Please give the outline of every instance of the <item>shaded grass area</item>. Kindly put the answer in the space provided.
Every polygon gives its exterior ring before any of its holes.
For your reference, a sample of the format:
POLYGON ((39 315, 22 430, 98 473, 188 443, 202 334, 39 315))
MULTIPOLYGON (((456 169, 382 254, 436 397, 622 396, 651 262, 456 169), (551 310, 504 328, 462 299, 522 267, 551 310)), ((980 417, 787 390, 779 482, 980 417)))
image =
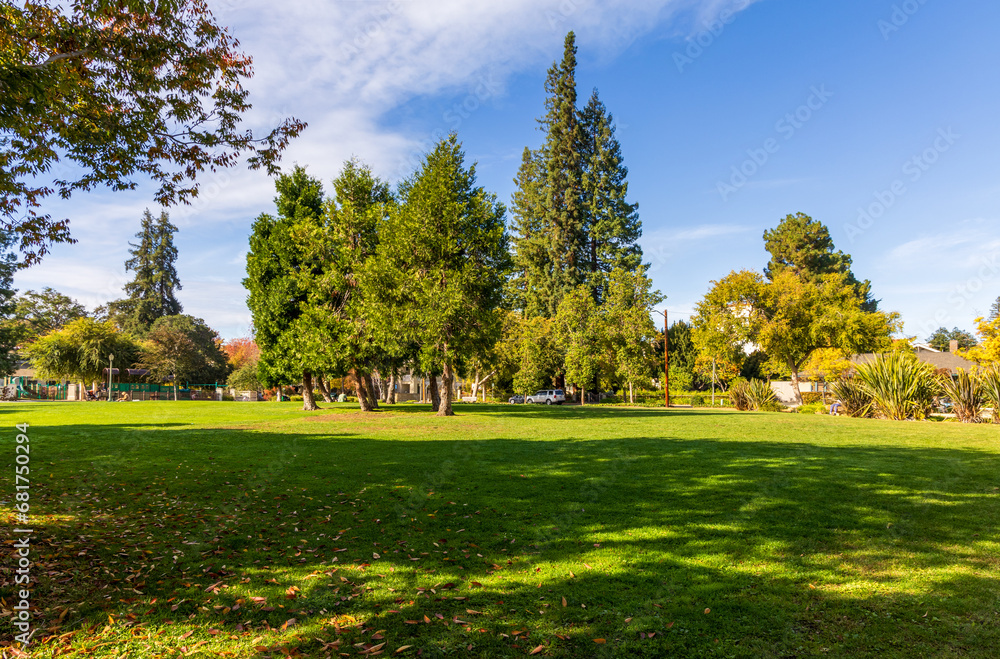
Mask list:
MULTIPOLYGON (((6 472, 13 473, 14 423, 31 423, 35 625, 34 657, 351 656, 607 657, 994 656, 999 645, 1000 476, 996 428, 794 415, 675 410, 462 405, 453 419, 431 417, 426 407, 405 404, 366 416, 345 405, 305 414, 290 404, 183 403, 19 404, 0 407, 0 423, 7 424, 6 472)), ((5 615, 11 614, 11 543, 3 567, 5 615)), ((7 476, 3 511, 11 524, 12 477, 7 476)))

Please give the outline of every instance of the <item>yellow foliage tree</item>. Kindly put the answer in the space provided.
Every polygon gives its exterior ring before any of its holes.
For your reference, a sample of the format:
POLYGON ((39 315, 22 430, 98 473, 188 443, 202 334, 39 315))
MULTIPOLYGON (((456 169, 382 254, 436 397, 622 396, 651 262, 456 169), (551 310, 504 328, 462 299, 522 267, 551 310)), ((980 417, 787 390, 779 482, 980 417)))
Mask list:
POLYGON ((980 365, 984 365, 1000 363, 1000 316, 989 320, 979 317, 974 320, 977 326, 976 332, 980 338, 979 344, 966 350, 959 350, 956 354, 980 365))

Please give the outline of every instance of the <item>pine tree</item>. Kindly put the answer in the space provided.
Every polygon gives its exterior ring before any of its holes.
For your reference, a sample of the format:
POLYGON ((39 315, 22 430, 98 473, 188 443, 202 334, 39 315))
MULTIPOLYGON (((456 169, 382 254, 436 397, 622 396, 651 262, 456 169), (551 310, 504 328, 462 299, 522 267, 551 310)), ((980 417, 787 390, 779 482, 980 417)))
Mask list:
POLYGON ((169 222, 169 215, 163 211, 156 221, 147 208, 142 217, 140 230, 136 235, 137 243, 129 243, 131 258, 125 262, 126 271, 135 272, 133 279, 124 286, 127 298, 109 303, 107 311, 109 316, 125 329, 137 334, 145 334, 156 320, 163 317, 180 314, 183 310, 174 293, 181 288, 174 263, 178 253, 173 243, 173 235, 178 229, 169 222))
POLYGON ((178 255, 177 250, 173 243, 173 234, 178 231, 177 227, 171 224, 167 213, 162 211, 154 227, 154 242, 152 260, 155 288, 155 311, 158 318, 177 315, 182 313, 182 307, 175 295, 175 290, 182 289, 174 263, 178 255))
POLYGON ((517 180, 519 191, 515 194, 517 277, 526 287, 523 297, 534 310, 547 317, 553 317, 562 298, 584 281, 585 265, 584 248, 585 244, 584 217, 581 199, 582 162, 580 155, 581 132, 576 104, 577 98, 575 80, 576 56, 575 35, 571 32, 566 35, 563 60, 549 68, 545 86, 547 97, 545 102, 546 114, 538 121, 546 135, 545 142, 537 153, 526 151, 517 180))
POLYGON ((155 220, 147 208, 142 215, 140 231, 136 235, 137 243, 129 243, 131 258, 125 262, 126 272, 134 272, 133 280, 125 284, 124 291, 127 297, 111 304, 121 319, 121 324, 125 330, 144 332, 157 318, 155 310, 154 292, 156 288, 156 279, 153 262, 153 255, 155 248, 155 220))
POLYGON ((859 281, 851 271, 852 259, 850 255, 834 249, 834 244, 827 228, 823 223, 802 213, 785 216, 776 228, 764 232, 765 247, 772 257, 765 269, 765 274, 771 282, 782 272, 790 270, 811 283, 816 284, 827 274, 844 274, 848 284, 854 288, 865 312, 871 313, 877 311, 878 301, 872 298, 870 280, 859 281))
POLYGON ((523 152, 522 163, 514 182, 517 187, 512 197, 512 212, 514 223, 512 239, 514 268, 514 274, 508 284, 510 298, 515 308, 523 310, 528 317, 548 314, 548 305, 538 294, 550 276, 548 241, 542 219, 542 199, 543 189, 541 177, 542 164, 538 153, 526 147, 523 152))
POLYGON ((253 318, 256 341, 260 349, 258 372, 261 381, 268 386, 279 386, 302 379, 304 410, 317 409, 312 396, 312 374, 316 365, 316 353, 323 345, 322 337, 306 313, 309 309, 305 276, 310 274, 308 267, 304 268, 305 251, 296 238, 296 234, 302 235, 321 226, 324 200, 321 182, 307 175, 303 167, 296 166, 291 174, 280 176, 276 182, 278 195, 275 199, 278 217, 263 213, 254 221, 247 258, 247 277, 243 282, 249 293, 247 303, 253 318))
POLYGON ((494 345, 500 334, 502 318, 494 312, 502 300, 503 281, 510 267, 504 207, 493 194, 476 185, 475 165, 465 167, 463 150, 454 133, 438 143, 417 172, 400 186, 400 205, 391 214, 380 237, 379 278, 399 301, 395 308, 397 333, 421 346, 424 365, 440 365, 442 386, 439 416, 453 415, 450 396, 457 368, 467 360, 494 345))
POLYGON ((614 120, 600 100, 596 88, 580 116, 582 139, 580 151, 583 162, 582 186, 582 201, 586 242, 586 281, 599 305, 606 295, 607 274, 616 268, 629 272, 638 270, 642 262, 642 252, 637 242, 641 234, 641 224, 638 214, 638 205, 627 201, 628 185, 626 179, 629 170, 623 163, 620 144, 615 136, 614 120))

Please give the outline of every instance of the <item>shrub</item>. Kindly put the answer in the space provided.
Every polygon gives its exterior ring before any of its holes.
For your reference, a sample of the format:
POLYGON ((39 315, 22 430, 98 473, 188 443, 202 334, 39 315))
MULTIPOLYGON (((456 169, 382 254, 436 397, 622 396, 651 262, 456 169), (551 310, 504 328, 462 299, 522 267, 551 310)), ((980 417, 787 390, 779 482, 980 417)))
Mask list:
POLYGON ((821 403, 824 402, 824 394, 821 392, 806 392, 801 394, 802 396, 803 404, 807 405, 819 402, 821 403))
POLYGON ((700 407, 705 406, 705 399, 700 395, 692 395, 690 398, 690 402, 691 406, 696 407, 700 407))
POLYGON ((729 388, 729 397, 734 407, 739 411, 746 411, 751 409, 752 407, 748 394, 749 383, 746 381, 737 381, 729 388))
POLYGON ((754 379, 747 384, 746 391, 746 395, 750 404, 753 409, 761 411, 779 411, 783 408, 777 400, 777 397, 769 382, 762 380, 754 379), (776 403, 777 410, 774 408, 776 403))
POLYGON ((821 402, 813 402, 804 404, 798 408, 797 412, 804 414, 828 414, 829 410, 828 406, 821 402))
POLYGON ((872 399, 873 410, 881 417, 894 420, 921 419, 927 416, 932 409, 935 397, 940 390, 940 381, 935 377, 933 367, 929 364, 918 361, 914 355, 900 352, 877 355, 870 363, 858 365, 856 369, 856 376, 865 386, 872 399))
POLYGON ((971 372, 958 368, 954 379, 947 375, 942 377, 941 384, 943 392, 952 402, 952 409, 958 419, 964 423, 980 423, 984 398, 979 378, 971 372))

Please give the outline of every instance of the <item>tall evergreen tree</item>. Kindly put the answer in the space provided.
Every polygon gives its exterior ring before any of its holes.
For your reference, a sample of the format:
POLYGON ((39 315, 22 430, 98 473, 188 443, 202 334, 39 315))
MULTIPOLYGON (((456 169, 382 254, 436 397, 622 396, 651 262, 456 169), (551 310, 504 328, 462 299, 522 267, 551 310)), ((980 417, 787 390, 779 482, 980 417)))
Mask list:
POLYGON ((541 152, 545 184, 542 205, 543 218, 549 240, 550 269, 548 282, 543 291, 547 299, 547 316, 554 316, 562 298, 584 281, 585 264, 583 252, 586 243, 582 202, 580 197, 583 165, 579 148, 582 138, 577 108, 577 95, 575 77, 577 51, 574 32, 569 32, 565 38, 563 60, 550 68, 545 84, 546 98, 546 115, 539 121, 548 135, 541 152))
POLYGON ((509 282, 509 297, 515 307, 523 311, 529 317, 548 314, 549 304, 539 294, 550 277, 549 245, 543 220, 542 203, 543 187, 541 158, 538 152, 526 147, 523 153, 521 166, 514 181, 516 188, 512 196, 512 213, 514 220, 512 240, 514 272, 509 282))
POLYGON ((108 303, 107 314, 126 330, 143 335, 158 318, 180 314, 183 310, 174 293, 181 288, 174 263, 177 257, 177 250, 173 243, 173 235, 178 229, 170 223, 168 215, 164 210, 156 220, 147 208, 141 220, 140 230, 136 235, 137 243, 129 243, 131 258, 125 262, 126 270, 134 273, 132 280, 125 285, 126 298, 108 303))
POLYGON ((518 233, 515 246, 517 281, 530 288, 524 292, 524 299, 546 317, 554 316, 562 297, 582 283, 586 271, 584 217, 581 195, 583 166, 580 149, 582 135, 577 108, 577 97, 575 80, 576 58, 575 34, 571 31, 565 38, 563 60, 550 66, 545 84, 545 115, 538 121, 546 135, 545 142, 536 154, 526 150, 516 183, 519 187, 514 199, 515 227, 518 233), (540 262, 538 258, 543 252, 546 258, 540 262))
POLYGON ((154 242, 152 260, 154 275, 156 313, 158 318, 182 314, 182 306, 176 298, 175 291, 182 289, 174 263, 178 255, 177 250, 173 243, 173 236, 178 230, 176 226, 170 223, 168 214, 164 211, 160 215, 155 225, 153 234, 154 242))
POLYGON ((596 88, 580 116, 582 140, 580 150, 583 162, 582 183, 582 196, 586 257, 586 281, 599 305, 606 295, 608 273, 617 268, 630 272, 638 270, 642 261, 642 252, 637 242, 641 234, 641 224, 638 214, 638 204, 627 202, 628 185, 626 179, 629 170, 623 163, 620 144, 615 136, 613 118, 600 100, 596 88))

